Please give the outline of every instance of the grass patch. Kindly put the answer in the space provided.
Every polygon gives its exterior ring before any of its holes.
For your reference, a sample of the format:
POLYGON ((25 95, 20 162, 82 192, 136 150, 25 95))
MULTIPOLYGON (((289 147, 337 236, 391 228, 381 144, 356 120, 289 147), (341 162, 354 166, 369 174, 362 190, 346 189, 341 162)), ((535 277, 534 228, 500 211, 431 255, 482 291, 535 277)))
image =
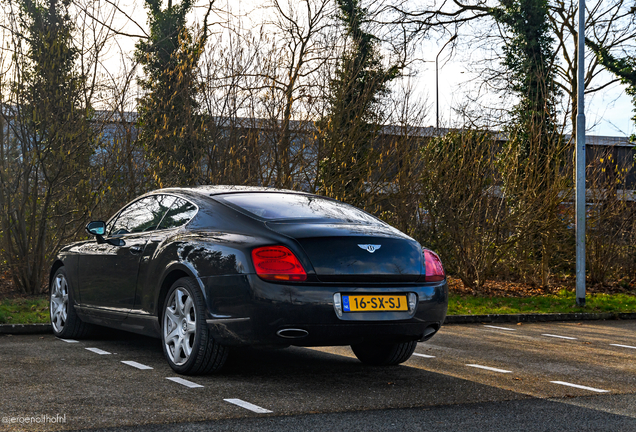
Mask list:
POLYGON ((37 297, 33 298, 23 298, 0 301, 0 324, 19 324, 46 323, 50 323, 49 312, 49 302, 48 297, 37 297))
POLYGON ((448 315, 512 314, 541 313, 603 313, 607 312, 618 313, 636 312, 636 296, 627 294, 586 294, 586 306, 582 308, 576 306, 574 292, 563 289, 556 294, 528 297, 488 297, 468 296, 451 293, 449 297, 448 315))

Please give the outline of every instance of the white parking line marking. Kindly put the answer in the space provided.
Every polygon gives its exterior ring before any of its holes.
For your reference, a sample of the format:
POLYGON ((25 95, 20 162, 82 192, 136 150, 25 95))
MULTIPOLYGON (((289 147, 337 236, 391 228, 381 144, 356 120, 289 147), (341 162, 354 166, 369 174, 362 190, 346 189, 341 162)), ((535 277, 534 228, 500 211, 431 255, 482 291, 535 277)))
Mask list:
POLYGON ((623 348, 636 349, 636 347, 634 346, 625 345, 617 344, 609 344, 612 346, 621 347, 623 348))
POLYGON ((205 386, 177 377, 167 377, 166 379, 177 383, 185 386, 189 388, 202 388, 205 386))
POLYGON ((66 339, 58 338, 59 340, 69 343, 78 343, 78 341, 76 340, 70 339, 66 339))
POLYGON ((604 390, 585 386, 575 384, 566 382, 558 381, 551 381, 551 383, 567 386, 586 390, 594 392, 602 393, 609 392, 608 390, 604 390))
POLYGON ((542 334, 542 336, 544 336, 558 338, 570 340, 577 340, 577 338, 573 337, 564 336, 549 334, 542 334))
POLYGON ((484 325, 484 327, 496 329, 506 330, 511 331, 516 331, 517 329, 503 327, 488 325, 484 325))
POLYGON ((425 358, 435 358, 435 356, 423 354, 415 353, 412 354, 412 355, 425 358))
POLYGON ((97 354, 102 355, 110 355, 111 353, 100 349, 98 348, 86 348, 86 350, 88 350, 97 354))
POLYGON ((148 370, 153 369, 152 367, 144 365, 134 361, 122 361, 122 363, 136 368, 142 370, 148 370))
POLYGON ((269 410, 239 399, 224 399, 224 401, 237 405, 241 407, 257 413, 271 413, 274 411, 269 410))
POLYGON ((487 370, 500 373, 511 373, 512 371, 495 368, 476 364, 466 364, 466 366, 487 370))

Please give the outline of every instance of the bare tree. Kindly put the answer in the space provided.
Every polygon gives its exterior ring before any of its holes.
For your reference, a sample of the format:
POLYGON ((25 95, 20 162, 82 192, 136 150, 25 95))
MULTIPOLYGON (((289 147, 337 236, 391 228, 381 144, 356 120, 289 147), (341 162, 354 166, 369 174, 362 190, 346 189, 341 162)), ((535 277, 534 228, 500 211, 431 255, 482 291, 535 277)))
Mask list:
MULTIPOLYGON (((557 83, 567 97, 566 114, 573 131, 577 114, 578 51, 577 47, 578 31, 577 25, 578 9, 578 2, 571 0, 557 0, 550 3, 551 12, 550 17, 551 27, 557 41, 556 52, 561 60, 555 64, 556 69, 559 79, 557 83)), ((633 3, 623 0, 596 0, 592 2, 586 2, 586 40, 597 46, 602 47, 608 51, 623 53, 633 55, 636 48, 634 44, 636 37, 635 17, 632 9, 633 3)), ((585 87, 585 95, 591 95, 604 90, 617 82, 621 79, 608 73, 593 51, 588 51, 586 56, 585 87)))
POLYGON ((302 153, 295 151, 303 145, 297 145, 296 138, 306 134, 306 130, 295 131, 291 121, 296 118, 301 120, 300 124, 308 125, 307 121, 302 121, 309 113, 297 109, 300 102, 310 100, 314 97, 312 89, 312 78, 333 58, 334 38, 330 29, 332 25, 331 18, 334 10, 332 2, 328 0, 303 0, 297 3, 290 0, 285 3, 279 0, 272 0, 267 9, 273 14, 273 18, 265 23, 265 31, 271 30, 272 51, 269 52, 270 60, 259 74, 265 78, 264 97, 275 103, 264 106, 269 115, 265 117, 273 120, 269 127, 276 131, 276 142, 271 155, 274 162, 271 183, 279 187, 291 188, 297 186, 294 180, 295 167, 298 163, 302 153))
POLYGON ((397 77, 400 69, 397 65, 385 67, 378 46, 378 38, 369 31, 366 24, 370 16, 358 0, 338 0, 339 10, 337 16, 347 40, 345 50, 338 60, 334 76, 329 82, 328 110, 326 116, 318 122, 324 149, 320 157, 320 181, 321 191, 329 196, 349 202, 355 205, 365 205, 367 200, 369 180, 374 163, 377 159, 376 142, 384 118, 381 102, 383 98, 387 96, 389 83, 397 77))
MULTIPOLYGON (((259 95, 266 79, 258 73, 263 63, 267 61, 268 48, 262 34, 241 34, 240 24, 236 24, 237 29, 230 27, 225 33, 213 37, 204 54, 199 72, 203 84, 202 97, 202 113, 205 117, 206 145, 202 167, 202 177, 210 184, 269 184, 263 177, 267 174, 262 169, 261 151, 265 151, 259 131, 262 126, 256 116, 259 95)), ((231 16, 225 24, 233 24, 231 16)))
POLYGON ((32 294, 39 293, 43 285, 46 264, 62 241, 74 235, 94 202, 94 194, 89 181, 89 166, 94 140, 89 123, 90 109, 84 98, 86 77, 77 66, 78 50, 72 39, 75 25, 66 3, 53 0, 44 5, 34 0, 25 0, 17 4, 9 4, 9 36, 10 62, 5 63, 7 73, 2 75, 2 112, 4 136, 0 142, 0 220, 3 232, 3 252, 16 285, 20 290, 32 294))

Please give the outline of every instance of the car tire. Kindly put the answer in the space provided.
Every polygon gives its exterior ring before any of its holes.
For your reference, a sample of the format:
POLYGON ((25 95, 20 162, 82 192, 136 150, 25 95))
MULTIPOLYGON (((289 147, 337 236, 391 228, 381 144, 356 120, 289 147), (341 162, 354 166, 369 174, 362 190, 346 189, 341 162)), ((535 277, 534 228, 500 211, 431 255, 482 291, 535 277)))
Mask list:
POLYGON ((211 373, 220 370, 226 361, 229 349, 215 341, 210 335, 205 318, 205 308, 203 296, 195 280, 187 276, 176 281, 169 290, 166 296, 161 316, 161 337, 164 354, 171 368, 179 374, 192 375, 211 373))
POLYGON ((50 288, 49 305, 50 317, 54 336, 64 339, 79 339, 87 336, 91 331, 93 326, 82 321, 77 314, 74 307, 75 303, 67 274, 64 267, 60 267, 55 273, 51 281, 50 288))
POLYGON ((396 365, 404 362, 410 358, 417 345, 416 341, 387 344, 378 344, 366 343, 351 345, 353 352, 360 361, 366 364, 377 366, 383 366, 396 365))

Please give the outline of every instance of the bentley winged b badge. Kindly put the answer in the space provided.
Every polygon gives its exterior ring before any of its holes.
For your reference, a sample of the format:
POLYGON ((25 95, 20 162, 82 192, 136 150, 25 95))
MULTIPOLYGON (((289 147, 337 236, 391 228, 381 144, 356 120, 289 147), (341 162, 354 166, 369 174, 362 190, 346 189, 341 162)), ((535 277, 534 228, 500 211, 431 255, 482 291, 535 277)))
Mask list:
POLYGON ((381 248, 381 245, 363 244, 358 244, 359 247, 364 250, 368 251, 369 253, 373 253, 377 250, 381 248))

